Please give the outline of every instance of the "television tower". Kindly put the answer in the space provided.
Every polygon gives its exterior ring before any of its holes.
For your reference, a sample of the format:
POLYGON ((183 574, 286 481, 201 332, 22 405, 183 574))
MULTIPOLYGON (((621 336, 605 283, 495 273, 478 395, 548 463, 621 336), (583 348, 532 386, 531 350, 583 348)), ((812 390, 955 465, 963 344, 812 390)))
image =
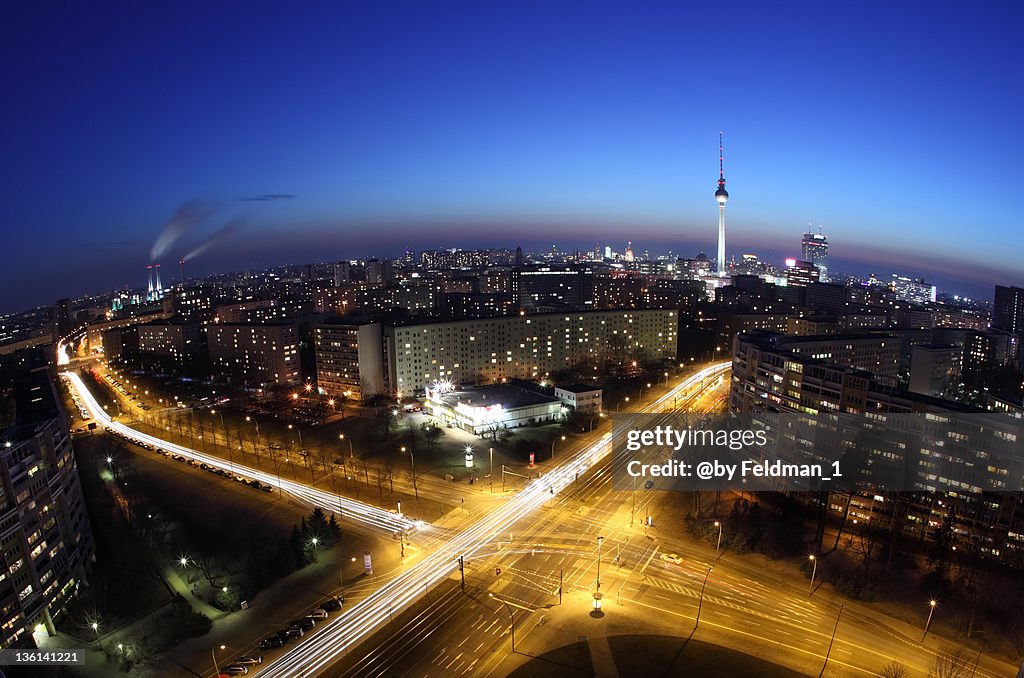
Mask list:
POLYGON ((719 208, 718 247, 717 251, 716 268, 719 277, 724 277, 726 274, 725 231, 725 204, 730 196, 725 188, 726 182, 724 178, 724 148, 722 138, 723 134, 720 131, 720 176, 718 182, 718 188, 715 195, 719 208))

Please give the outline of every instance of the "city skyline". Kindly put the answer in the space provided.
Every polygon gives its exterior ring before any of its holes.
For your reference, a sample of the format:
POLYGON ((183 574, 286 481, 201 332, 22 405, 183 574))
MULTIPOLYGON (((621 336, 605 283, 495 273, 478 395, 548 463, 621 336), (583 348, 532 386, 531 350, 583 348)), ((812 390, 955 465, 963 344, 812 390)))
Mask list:
MULTIPOLYGON (((162 229, 182 205, 195 205, 203 217, 161 261, 167 267, 214 235, 227 241, 200 255, 195 270, 206 272, 329 259, 388 255, 387 247, 540 246, 554 230, 563 244, 632 241, 690 256, 715 252, 715 134, 728 136, 731 200, 727 258, 761 248, 787 256, 798 253, 800 232, 810 220, 830 233, 835 261, 861 262, 903 273, 943 273, 979 290, 995 282, 1020 283, 1014 276, 1021 238, 1012 221, 1023 205, 1014 188, 1014 160, 1024 145, 1012 119, 1021 95, 1005 88, 1024 62, 1008 31, 1020 9, 998 5, 981 20, 945 8, 923 17, 908 7, 887 8, 887 22, 837 8, 733 8, 727 30, 713 30, 716 8, 654 7, 583 14, 566 5, 523 12, 506 7, 309 10, 279 17, 258 6, 242 14, 205 8, 194 26, 185 15, 152 7, 117 13, 120 28, 110 29, 111 10, 53 17, 27 7, 16 11, 19 29, 6 43, 13 123, 2 174, 12 193, 0 212, 13 252, 44 251, 64 263, 33 288, 28 305, 132 284, 162 229), (840 37, 829 29, 842 24, 851 28, 840 37)), ((36 264, 20 256, 1 273, 3 286, 18 285, 36 264)))

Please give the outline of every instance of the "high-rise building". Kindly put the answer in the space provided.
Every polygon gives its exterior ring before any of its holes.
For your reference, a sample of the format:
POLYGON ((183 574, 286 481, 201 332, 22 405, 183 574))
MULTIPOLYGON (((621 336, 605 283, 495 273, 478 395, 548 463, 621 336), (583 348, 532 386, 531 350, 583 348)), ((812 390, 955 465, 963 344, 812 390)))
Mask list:
POLYGON ((804 287, 814 283, 819 282, 820 271, 814 264, 808 261, 799 261, 791 259, 786 259, 786 277, 788 286, 795 287, 804 287))
POLYGON ((936 301, 937 295, 936 286, 928 284, 921 278, 913 279, 893 274, 893 280, 890 286, 895 294, 896 298, 916 304, 923 304, 936 301))
POLYGON ((273 321, 257 324, 214 323, 206 328, 207 342, 211 363, 215 372, 223 376, 243 382, 251 386, 285 385, 298 383, 301 379, 298 332, 295 323, 290 321, 273 321))
POLYGON ((539 379, 555 371, 574 367, 585 362, 604 365, 635 359, 674 359, 677 347, 678 312, 674 310, 620 310, 533 314, 487 319, 408 325, 385 328, 386 361, 391 387, 408 393, 423 389, 437 381, 448 381, 458 384, 483 384, 515 379, 539 379))
POLYGON ((828 269, 828 245, 827 236, 821 233, 819 228, 819 233, 806 232, 803 236, 802 243, 802 260, 810 262, 816 266, 819 270, 819 280, 822 282, 828 282, 829 278, 828 269))
POLYGON ((720 131, 720 176, 718 182, 718 187, 715 193, 715 197, 719 207, 718 248, 717 247, 716 270, 720 277, 726 275, 725 219, 725 205, 729 197, 729 195, 725 188, 726 182, 724 178, 724 148, 722 138, 722 134, 720 131))
POLYGON ((314 330, 314 344, 316 360, 317 385, 326 395, 361 401, 386 392, 384 355, 381 324, 369 322, 355 323, 340 319, 316 326, 314 330))
POLYGON ((938 397, 944 397, 959 379, 962 361, 963 348, 950 344, 919 344, 912 347, 909 387, 909 392, 938 397))
POLYGON ((1011 287, 996 285, 995 290, 992 320, 992 328, 1018 334, 1024 334, 1024 288, 1012 286, 1011 287))
POLYGON ((17 365, 0 373, 0 436, 4 442, 0 449, 0 588, 0 648, 34 646, 33 632, 55 634, 54 618, 85 581, 86 569, 94 554, 92 533, 85 507, 69 430, 68 419, 53 388, 46 360, 37 352, 22 352, 15 355, 17 365))

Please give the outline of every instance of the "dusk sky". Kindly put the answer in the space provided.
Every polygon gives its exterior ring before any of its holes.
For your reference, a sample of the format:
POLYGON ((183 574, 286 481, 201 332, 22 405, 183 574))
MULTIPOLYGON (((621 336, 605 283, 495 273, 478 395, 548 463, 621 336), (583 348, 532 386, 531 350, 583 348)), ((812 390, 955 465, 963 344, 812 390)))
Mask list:
POLYGON ((189 265, 196 274, 254 266, 397 254, 406 246, 592 247, 595 242, 689 255, 713 251, 717 228, 718 131, 725 131, 729 257, 750 250, 795 255, 808 222, 825 226, 836 260, 871 263, 878 274, 921 273, 991 293, 991 283, 1024 284, 1021 175, 1024 48, 1020 39, 1024 7, 1019 3, 794 3, 569 2, 337 3, 304 6, 213 3, 5 3, 0 15, 3 105, 0 219, 7 258, 0 272, 0 310, 9 311, 126 285, 142 286, 157 236, 180 209, 195 223, 161 255, 166 277, 177 277, 176 261, 216 232, 221 235, 189 265))

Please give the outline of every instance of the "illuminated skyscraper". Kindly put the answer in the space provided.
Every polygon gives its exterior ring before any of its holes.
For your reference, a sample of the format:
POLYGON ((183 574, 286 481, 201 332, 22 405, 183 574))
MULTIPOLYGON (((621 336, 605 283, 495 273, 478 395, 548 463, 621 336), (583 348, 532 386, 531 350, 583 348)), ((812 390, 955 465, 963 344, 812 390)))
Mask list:
POLYGON ((808 231, 803 235, 802 242, 802 260, 813 263, 819 270, 820 274, 820 281, 825 282, 829 281, 828 270, 828 244, 827 237, 821 233, 819 228, 819 233, 815 234, 811 232, 809 227, 808 231))
POLYGON ((725 250, 725 204, 730 196, 725 188, 726 182, 724 178, 724 149, 722 139, 722 134, 720 131, 720 177, 718 181, 718 188, 715 193, 715 196, 719 206, 718 246, 717 252, 716 267, 717 272, 720 277, 726 275, 725 250))

